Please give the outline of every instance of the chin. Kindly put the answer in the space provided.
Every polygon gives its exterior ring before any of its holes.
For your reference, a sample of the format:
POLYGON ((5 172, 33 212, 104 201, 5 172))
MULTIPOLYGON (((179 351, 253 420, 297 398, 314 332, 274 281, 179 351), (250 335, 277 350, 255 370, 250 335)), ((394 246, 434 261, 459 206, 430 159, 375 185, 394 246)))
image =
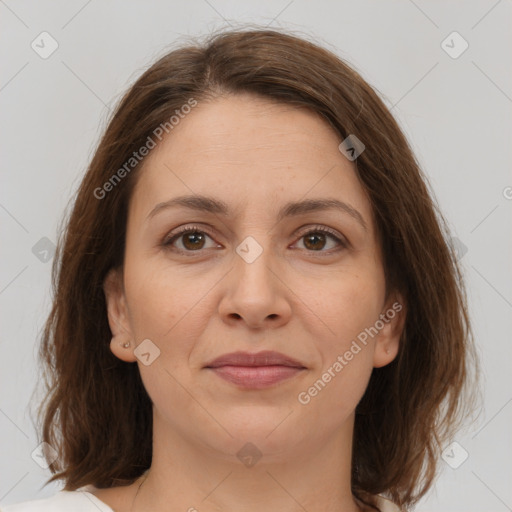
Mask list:
POLYGON ((297 437, 302 430, 298 430, 294 422, 294 413, 292 408, 254 406, 252 407, 243 407, 232 411, 232 415, 227 411, 221 416, 215 416, 231 436, 223 435, 214 440, 210 434, 208 439, 211 444, 218 445, 223 450, 227 449, 228 453, 237 453, 245 444, 250 443, 267 456, 273 454, 277 456, 283 454, 301 441, 297 437))

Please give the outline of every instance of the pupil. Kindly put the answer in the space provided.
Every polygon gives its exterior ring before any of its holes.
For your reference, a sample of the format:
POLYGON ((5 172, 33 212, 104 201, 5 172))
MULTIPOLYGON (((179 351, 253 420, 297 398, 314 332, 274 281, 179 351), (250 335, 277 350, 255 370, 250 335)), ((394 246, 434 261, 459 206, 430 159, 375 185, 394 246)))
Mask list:
POLYGON ((185 247, 194 249, 195 248, 201 247, 201 242, 204 241, 202 234, 201 234, 197 232, 193 232, 195 233, 190 233, 185 236, 184 243, 185 247), (190 246, 188 245, 190 242, 190 246))
POLYGON ((305 244, 307 248, 319 249, 323 248, 323 247, 325 240, 324 241, 325 236, 317 234, 307 235, 305 244), (315 240, 316 242, 320 241, 321 242, 321 246, 319 247, 315 244, 315 240), (309 246, 311 241, 314 243, 312 243, 313 247, 307 247, 309 246))

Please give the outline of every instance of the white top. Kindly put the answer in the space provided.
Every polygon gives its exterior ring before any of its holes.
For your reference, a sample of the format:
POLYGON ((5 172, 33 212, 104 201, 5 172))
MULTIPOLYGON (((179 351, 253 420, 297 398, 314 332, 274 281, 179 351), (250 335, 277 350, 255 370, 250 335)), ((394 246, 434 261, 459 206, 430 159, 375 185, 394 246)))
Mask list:
MULTIPOLYGON (((0 512, 99 512, 114 512, 112 509, 90 492, 80 489, 75 491, 59 491, 55 494, 49 497, 35 500, 26 501, 4 506, 0 504, 0 512)), ((378 495, 378 504, 382 512, 400 512, 400 509, 390 501, 378 495)))
POLYGON ((0 505, 0 512, 95 512, 114 512, 112 509, 90 492, 82 490, 76 490, 74 491, 59 491, 50 497, 34 500, 26 501, 10 505, 0 505))

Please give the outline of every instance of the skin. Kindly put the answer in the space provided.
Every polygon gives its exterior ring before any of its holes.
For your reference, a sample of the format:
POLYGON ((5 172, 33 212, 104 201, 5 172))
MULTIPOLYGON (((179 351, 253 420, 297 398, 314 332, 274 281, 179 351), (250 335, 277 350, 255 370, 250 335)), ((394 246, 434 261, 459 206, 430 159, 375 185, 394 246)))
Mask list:
POLYGON ((373 368, 389 364, 397 355, 406 306, 374 336, 307 406, 298 402, 298 393, 305 391, 348 349, 359 333, 370 326, 401 297, 394 294, 385 302, 385 276, 371 206, 351 163, 338 149, 341 139, 324 120, 312 112, 246 94, 226 96, 198 104, 145 159, 143 171, 130 202, 124 268, 110 272, 104 285, 112 334, 111 351, 121 360, 138 365, 146 389, 153 403, 153 461, 148 473, 129 486, 94 491, 95 495, 117 511, 169 510, 228 511, 355 511, 364 509, 350 492, 350 467, 355 407, 364 393, 373 368), (307 368, 285 381, 264 390, 239 389, 203 367, 215 357, 237 350, 252 352, 274 349, 298 360, 307 368), (352 217, 337 210, 316 211, 277 221, 277 210, 287 202, 316 198, 336 198, 359 211, 367 226, 367 231, 352 217), (155 205, 181 195, 209 195, 226 202, 230 209, 229 216, 195 211, 182 207, 166 209, 147 219, 155 205), (201 245, 186 235, 174 240, 174 248, 162 245, 179 226, 195 225, 206 235, 201 245), (250 264, 234 251, 248 235, 254 238, 264 251, 250 264), (134 349, 148 338, 161 352, 147 367, 135 356, 134 349), (255 465, 247 468, 235 454, 250 441, 262 455, 255 465), (306 235, 320 226, 333 229, 346 244, 345 248, 328 234, 310 244, 306 235))

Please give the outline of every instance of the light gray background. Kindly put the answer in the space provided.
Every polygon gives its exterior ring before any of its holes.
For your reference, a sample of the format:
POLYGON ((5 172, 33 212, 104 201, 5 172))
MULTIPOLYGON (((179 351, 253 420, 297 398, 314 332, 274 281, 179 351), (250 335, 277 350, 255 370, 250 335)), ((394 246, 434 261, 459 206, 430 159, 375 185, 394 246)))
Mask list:
MULTIPOLYGON (((40 468, 30 457, 38 443, 29 414, 29 401, 37 382, 36 353, 39 333, 50 304, 50 261, 44 262, 45 253, 31 250, 44 236, 55 242, 59 220, 87 165, 111 109, 130 83, 181 36, 205 34, 218 27, 251 23, 299 30, 349 61, 379 92, 405 130, 455 235, 468 250, 460 255, 470 291, 470 307, 484 372, 484 408, 479 422, 455 439, 470 455, 457 470, 442 462, 442 474, 433 492, 417 507, 418 511, 504 512, 512 509, 512 457, 511 317, 512 309, 512 225, 511 124, 512 97, 511 56, 511 1, 317 1, 297 0, 262 1, 194 0, 188 2, 75 0, 54 2, 0 0, 0 51, 2 66, 0 86, 2 158, 1 163, 0 217, 2 232, 0 279, 1 334, 0 349, 0 502, 5 504, 52 495, 61 485, 41 486, 51 473, 40 468), (48 59, 42 59, 30 46, 42 31, 48 31, 60 46, 48 59), (469 48, 455 60, 446 53, 440 43, 455 30, 469 43, 469 48)), ((455 51, 462 46, 452 38, 447 43, 455 51)))

